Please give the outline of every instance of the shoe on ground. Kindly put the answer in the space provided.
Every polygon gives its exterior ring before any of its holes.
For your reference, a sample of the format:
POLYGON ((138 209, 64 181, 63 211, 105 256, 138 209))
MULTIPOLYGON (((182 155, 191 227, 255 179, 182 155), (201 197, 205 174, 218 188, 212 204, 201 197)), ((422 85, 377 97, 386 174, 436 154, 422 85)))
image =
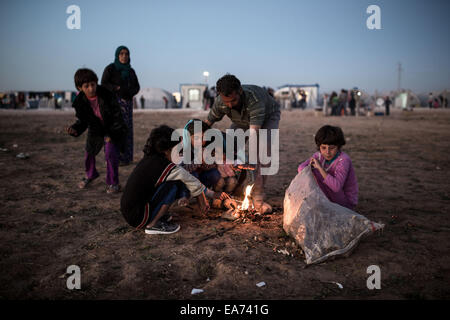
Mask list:
POLYGON ((94 178, 92 179, 84 177, 80 183, 79 182, 78 186, 80 189, 84 189, 87 188, 88 185, 94 180, 96 179, 94 178))
POLYGON ((118 193, 121 191, 121 187, 118 183, 117 185, 108 185, 107 188, 106 192, 109 194, 113 194, 118 193))
POLYGON ((180 225, 174 223, 170 223, 159 220, 153 227, 149 228, 148 227, 145 229, 145 233, 148 234, 171 234, 176 232, 180 230, 180 225))

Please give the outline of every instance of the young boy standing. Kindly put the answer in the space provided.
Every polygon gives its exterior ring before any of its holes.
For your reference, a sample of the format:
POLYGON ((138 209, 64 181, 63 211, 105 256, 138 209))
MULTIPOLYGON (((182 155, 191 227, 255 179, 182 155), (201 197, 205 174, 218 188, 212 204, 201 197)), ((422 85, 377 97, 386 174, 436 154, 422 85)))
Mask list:
POLYGON ((171 154, 173 147, 179 143, 170 139, 174 129, 164 125, 152 130, 144 148, 144 156, 139 162, 129 177, 121 199, 121 211, 126 221, 132 226, 138 229, 145 229, 146 234, 169 234, 179 231, 180 225, 170 222, 170 217, 167 213, 171 204, 178 200, 178 205, 186 205, 190 196, 197 198, 202 213, 206 214, 210 207, 205 197, 224 199, 230 197, 225 193, 215 193, 211 190, 206 188, 200 181, 180 166, 175 165, 172 161, 171 154))
POLYGON ((127 133, 127 129, 121 113, 120 107, 112 93, 105 88, 97 84, 98 80, 97 76, 91 69, 78 69, 74 77, 75 85, 79 92, 72 105, 76 112, 77 121, 72 125, 67 128, 67 133, 75 137, 79 136, 88 128, 88 134, 86 142, 85 163, 85 167, 86 175, 79 184, 79 188, 84 189, 94 180, 100 175, 96 170, 95 157, 104 146, 105 152, 105 157, 107 168, 106 180, 107 188, 107 193, 116 193, 120 191, 118 170, 119 160, 119 151, 123 149, 124 143, 127 133))

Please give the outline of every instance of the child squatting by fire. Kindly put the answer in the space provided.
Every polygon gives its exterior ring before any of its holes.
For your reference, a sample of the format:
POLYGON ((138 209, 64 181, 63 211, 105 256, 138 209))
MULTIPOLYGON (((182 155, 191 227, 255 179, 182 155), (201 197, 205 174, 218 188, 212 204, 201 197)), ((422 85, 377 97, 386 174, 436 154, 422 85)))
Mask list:
POLYGON ((189 197, 197 198, 201 213, 206 214, 210 207, 206 197, 210 198, 225 199, 229 198, 228 194, 221 192, 215 192, 208 188, 186 170, 172 162, 172 149, 179 141, 172 141, 171 137, 174 130, 166 125, 162 125, 152 130, 144 148, 144 156, 139 162, 129 177, 121 199, 121 211, 126 221, 132 226, 138 229, 145 229, 146 234, 170 234, 176 232, 181 228, 178 224, 171 222, 172 218, 168 211, 171 204, 178 200, 178 205, 183 206, 187 205, 189 197))
MULTIPOLYGON (((238 184, 237 174, 243 170, 254 170, 256 167, 246 164, 238 164, 235 159, 236 155, 233 151, 234 159, 227 159, 226 145, 227 135, 216 129, 211 129, 207 123, 199 119, 191 119, 186 124, 183 130, 183 152, 188 152, 188 163, 184 162, 180 165, 197 178, 207 187, 213 189, 217 192, 225 191, 228 194, 233 194, 238 184), (213 150, 211 156, 221 153, 223 157, 220 162, 214 162, 210 164, 205 163, 204 153, 206 148, 213 141, 206 141, 205 134, 207 130, 216 130, 223 140, 218 143, 213 150), (201 163, 195 163, 195 151, 201 155, 201 163)), ((220 209, 223 208, 231 209, 231 207, 237 208, 238 205, 234 199, 226 198, 228 199, 212 199, 212 207, 220 209)), ((224 213, 223 217, 230 220, 236 219, 239 215, 231 215, 224 213)))

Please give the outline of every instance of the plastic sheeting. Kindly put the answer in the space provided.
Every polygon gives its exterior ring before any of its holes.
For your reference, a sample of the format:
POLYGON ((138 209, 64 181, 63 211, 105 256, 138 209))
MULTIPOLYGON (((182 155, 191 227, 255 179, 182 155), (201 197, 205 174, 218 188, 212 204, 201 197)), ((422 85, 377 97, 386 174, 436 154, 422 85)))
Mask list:
POLYGON ((370 234, 384 227, 383 224, 376 223, 371 221, 365 217, 349 209, 329 201, 318 185, 312 172, 311 166, 307 166, 293 179, 285 194, 284 205, 283 227, 287 234, 291 235, 301 247, 305 255, 307 264, 320 263, 333 256, 348 254, 355 248, 362 237, 370 234))

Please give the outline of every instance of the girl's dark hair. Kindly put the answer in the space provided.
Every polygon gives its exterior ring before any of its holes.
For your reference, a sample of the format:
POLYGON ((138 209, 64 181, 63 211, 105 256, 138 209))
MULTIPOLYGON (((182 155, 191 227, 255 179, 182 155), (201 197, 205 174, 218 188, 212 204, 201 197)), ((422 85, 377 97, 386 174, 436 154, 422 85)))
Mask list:
POLYGON ((192 119, 186 124, 185 128, 189 133, 190 135, 194 135, 195 123, 197 122, 201 122, 201 129, 203 134, 206 130, 210 129, 210 126, 205 122, 199 119, 192 119))
POLYGON ((165 151, 170 150, 180 142, 178 141, 172 141, 171 138, 174 129, 166 125, 162 125, 152 130, 150 134, 144 147, 143 151, 145 155, 159 154, 163 154, 165 151))
POLYGON ((98 82, 98 78, 94 71, 91 70, 86 68, 82 68, 77 70, 74 76, 74 80, 75 84, 77 90, 82 87, 83 83, 95 82, 96 83, 98 82))
POLYGON ((346 143, 342 129, 340 127, 328 125, 325 125, 318 130, 315 136, 315 142, 317 146, 318 150, 319 149, 321 144, 334 145, 338 146, 339 150, 343 145, 347 144, 346 143))
POLYGON ((239 92, 241 85, 240 81, 233 75, 227 73, 226 75, 225 75, 217 81, 216 86, 216 90, 218 94, 223 94, 223 95, 228 97, 229 96, 234 92, 239 92))

